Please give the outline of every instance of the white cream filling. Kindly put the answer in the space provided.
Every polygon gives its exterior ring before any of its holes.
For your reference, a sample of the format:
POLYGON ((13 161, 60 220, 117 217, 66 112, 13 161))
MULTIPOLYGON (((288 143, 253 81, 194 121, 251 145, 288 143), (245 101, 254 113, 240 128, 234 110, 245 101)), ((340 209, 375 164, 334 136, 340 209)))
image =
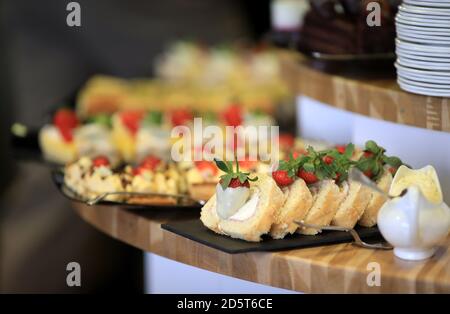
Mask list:
POLYGON ((250 195, 250 190, 246 187, 228 188, 224 190, 220 184, 217 184, 216 189, 217 202, 217 206, 216 210, 219 217, 223 219, 227 219, 235 214, 238 210, 244 206, 250 195))
POLYGON ((259 200, 259 193, 255 192, 247 202, 233 215, 228 219, 232 220, 245 221, 252 217, 256 212, 257 207, 259 200))

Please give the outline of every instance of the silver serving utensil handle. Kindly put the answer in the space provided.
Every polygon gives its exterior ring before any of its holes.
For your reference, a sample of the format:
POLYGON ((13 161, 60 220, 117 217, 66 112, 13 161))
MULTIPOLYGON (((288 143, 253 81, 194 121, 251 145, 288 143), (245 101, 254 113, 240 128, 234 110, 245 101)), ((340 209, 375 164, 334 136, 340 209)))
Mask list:
MULTIPOLYGON (((348 176, 349 180, 352 180, 358 182, 379 193, 384 196, 388 199, 392 199, 395 198, 384 191, 378 187, 376 183, 374 182, 358 169, 354 167, 352 167, 349 171, 348 176)), ((407 189, 406 189, 401 192, 399 196, 401 197, 403 196, 407 193, 407 189)))
POLYGON ((392 197, 387 193, 381 189, 369 178, 365 175, 361 171, 354 167, 352 167, 349 171, 348 175, 349 179, 360 183, 366 186, 388 198, 391 199, 392 197))
POLYGON ((196 200, 192 198, 188 195, 178 194, 153 193, 145 192, 132 192, 122 191, 118 191, 116 192, 106 192, 86 201, 86 205, 92 206, 97 204, 102 201, 107 197, 111 195, 117 195, 140 196, 149 196, 168 197, 180 199, 186 199, 190 200, 194 204, 198 204, 202 206, 207 202, 203 200, 196 200))
POLYGON ((324 226, 306 223, 303 220, 299 221, 293 221, 301 227, 310 228, 319 230, 323 230, 340 231, 349 232, 352 236, 354 240, 353 244, 363 248, 374 249, 390 250, 394 248, 390 244, 381 242, 372 244, 364 242, 360 237, 358 233, 353 229, 343 227, 335 226, 324 226))

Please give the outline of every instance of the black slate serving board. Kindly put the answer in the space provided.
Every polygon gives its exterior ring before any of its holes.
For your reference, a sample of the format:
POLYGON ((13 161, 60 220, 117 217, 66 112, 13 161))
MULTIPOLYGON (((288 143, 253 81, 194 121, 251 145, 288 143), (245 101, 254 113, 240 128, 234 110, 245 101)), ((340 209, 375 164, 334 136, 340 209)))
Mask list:
MULTIPOLYGON (((198 218, 195 219, 170 222, 161 225, 162 228, 169 231, 189 239, 230 254, 261 251, 276 251, 293 249, 326 245, 353 241, 351 235, 346 232, 334 231, 324 231, 320 234, 311 236, 297 234, 291 235, 279 240, 275 240, 268 237, 263 237, 263 241, 259 242, 248 242, 217 234, 206 228, 198 218)), ((381 235, 377 227, 367 228, 357 226, 355 229, 363 240, 372 239, 381 239, 381 235)))

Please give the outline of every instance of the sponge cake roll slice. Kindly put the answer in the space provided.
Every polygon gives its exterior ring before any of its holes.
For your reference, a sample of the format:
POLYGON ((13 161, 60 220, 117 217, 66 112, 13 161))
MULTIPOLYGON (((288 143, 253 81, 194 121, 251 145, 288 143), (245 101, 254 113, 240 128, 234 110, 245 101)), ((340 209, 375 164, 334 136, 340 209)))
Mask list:
MULTIPOLYGON (((338 209, 340 204, 347 195, 349 190, 347 182, 344 182, 340 188, 333 180, 323 180, 318 183, 310 187, 311 192, 313 196, 313 204, 311 208, 304 219, 304 223, 326 226, 330 224, 338 209)), ((320 230, 309 228, 299 228, 298 232, 305 235, 314 235, 320 232, 320 230)))
POLYGON ((265 174, 258 174, 258 180, 251 183, 251 187, 250 196, 246 204, 239 209, 236 213, 227 219, 220 220, 218 227, 221 232, 234 238, 237 238, 253 242, 257 242, 261 241, 261 236, 269 232, 276 212, 284 204, 284 197, 283 193, 272 178, 272 177, 265 174))
POLYGON ((353 228, 360 218, 364 212, 370 200, 371 196, 371 190, 360 183, 355 181, 348 181, 349 188, 348 195, 340 205, 334 217, 331 224, 337 226, 348 228, 353 228))
POLYGON ((200 218, 203 224, 209 229, 219 234, 223 234, 220 230, 218 226, 220 221, 220 218, 217 213, 216 208, 216 200, 217 202, 216 194, 214 194, 206 203, 202 208, 200 218))
MULTIPOLYGON (((358 223, 360 225, 366 227, 371 227, 377 224, 377 218, 378 212, 381 207, 387 200, 386 196, 383 195, 377 192, 373 191, 371 194, 370 200, 367 206, 358 223)), ((383 174, 376 182, 376 183, 379 188, 387 193, 388 192, 392 182, 392 176, 390 172, 385 170, 383 174)))
POLYGON ((311 193, 303 179, 296 179, 293 183, 286 187, 282 188, 284 196, 284 203, 277 211, 274 217, 275 221, 271 227, 270 234, 274 239, 283 239, 287 234, 291 234, 295 232, 298 226, 294 221, 303 219, 312 206, 313 198, 311 193))

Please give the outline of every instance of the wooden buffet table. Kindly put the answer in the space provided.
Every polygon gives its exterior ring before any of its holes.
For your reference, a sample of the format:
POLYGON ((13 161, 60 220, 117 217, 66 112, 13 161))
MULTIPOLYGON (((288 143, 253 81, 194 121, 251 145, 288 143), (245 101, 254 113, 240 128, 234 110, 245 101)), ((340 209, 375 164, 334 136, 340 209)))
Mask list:
POLYGON ((432 259, 420 262, 403 261, 393 256, 392 251, 370 250, 356 247, 350 244, 342 244, 286 251, 261 253, 228 254, 206 246, 161 229, 160 224, 169 221, 199 217, 199 213, 191 212, 173 212, 159 213, 131 211, 113 207, 92 207, 74 202, 73 207, 84 220, 110 236, 143 250, 183 263, 218 273, 254 282, 297 291, 316 293, 413 293, 450 292, 450 236, 432 259), (381 270, 381 286, 367 286, 367 277, 372 270, 367 268, 370 262, 378 262, 381 270))
MULTIPOLYGON (((392 251, 369 250, 356 247, 350 244, 342 244, 278 252, 250 253, 231 255, 195 242, 161 229, 160 224, 168 221, 199 217, 199 212, 170 212, 160 213, 129 211, 120 208, 104 207, 90 207, 74 202, 73 207, 84 220, 112 237, 138 248, 183 263, 218 273, 262 284, 304 292, 318 293, 322 292, 387 293, 413 293, 450 292, 450 236, 442 245, 431 259, 419 262, 404 261, 395 257, 392 251), (372 269, 367 265, 372 262, 379 263, 381 272, 381 286, 371 286, 367 285, 367 278, 372 269)), ((450 99, 415 95, 400 90, 394 78, 376 79, 359 79, 328 74, 312 69, 302 57, 288 53, 282 53, 284 75, 293 89, 297 92, 333 106, 364 115, 393 122, 435 130, 450 132, 450 99)))
POLYGON ((450 98, 436 97, 417 95, 401 90, 396 81, 395 74, 389 77, 377 77, 369 78, 365 75, 351 74, 344 76, 326 73, 315 69, 307 59, 298 54, 283 51, 279 54, 282 61, 282 69, 283 75, 290 86, 297 94, 301 94, 335 107, 370 117, 407 125, 434 130, 450 132, 450 98))

